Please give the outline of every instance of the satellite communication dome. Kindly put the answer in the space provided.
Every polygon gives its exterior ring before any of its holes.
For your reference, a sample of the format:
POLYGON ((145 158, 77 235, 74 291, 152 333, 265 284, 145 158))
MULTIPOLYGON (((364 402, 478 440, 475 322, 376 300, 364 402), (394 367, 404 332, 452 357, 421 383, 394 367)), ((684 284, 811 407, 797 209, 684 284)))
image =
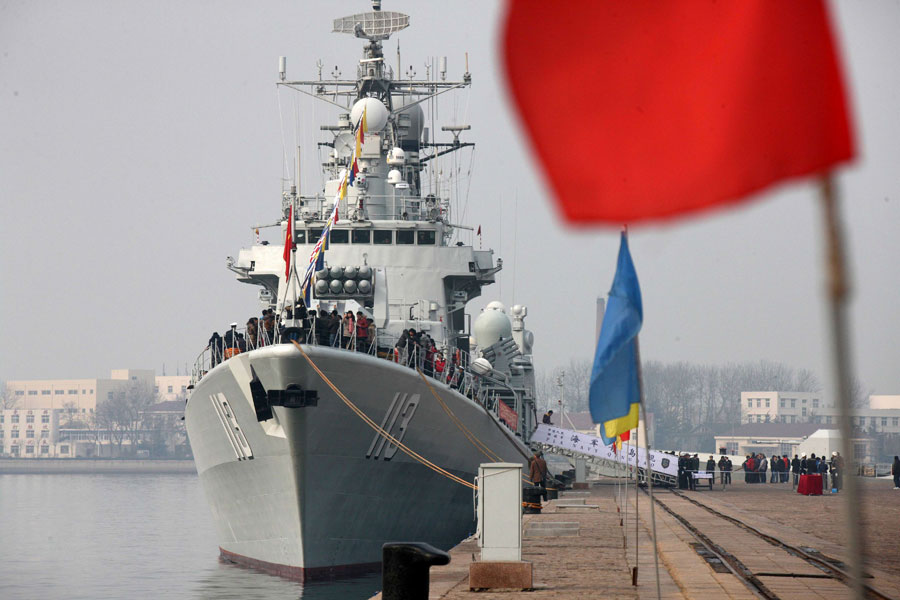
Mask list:
POLYGON ((495 302, 490 303, 474 322, 472 330, 480 348, 485 348, 491 346, 502 338, 512 338, 512 326, 510 321, 503 309, 503 305, 499 302, 495 302))
POLYGON ((410 137, 416 140, 421 139, 422 133, 424 128, 425 118, 423 109, 420 103, 418 103, 407 107, 401 106, 394 111, 410 116, 410 137))
POLYGON ((402 176, 399 170, 393 169, 389 171, 387 178, 387 184, 395 185, 402 182, 402 176))
POLYGON ((484 310, 498 310, 504 313, 506 312, 505 307, 500 301, 493 301, 488 303, 484 310))
POLYGON ((355 127, 357 127, 365 109, 367 129, 370 132, 379 132, 385 128, 389 115, 389 111, 382 102, 375 98, 363 98, 355 103, 351 110, 351 121, 355 127))

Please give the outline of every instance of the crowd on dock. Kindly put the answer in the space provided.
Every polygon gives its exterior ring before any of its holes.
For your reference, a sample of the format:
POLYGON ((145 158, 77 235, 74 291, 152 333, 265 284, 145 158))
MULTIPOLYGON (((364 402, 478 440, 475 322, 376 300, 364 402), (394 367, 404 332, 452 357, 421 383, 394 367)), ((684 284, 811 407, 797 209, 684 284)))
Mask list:
MULTIPOLYGON (((797 487, 801 475, 817 474, 822 477, 823 490, 833 489, 840 490, 843 486, 844 459, 839 452, 833 452, 830 460, 824 456, 818 457, 813 453, 796 455, 791 460, 788 455, 774 455, 768 458, 762 453, 747 454, 740 468, 744 471, 744 482, 749 484, 766 483, 776 483, 785 484, 792 480, 792 486, 797 487)), ((698 454, 682 453, 678 459, 678 485, 680 489, 696 489, 697 481, 708 481, 711 487, 718 469, 719 482, 724 485, 731 484, 732 462, 727 456, 722 455, 717 462, 711 454, 702 469, 698 454)))

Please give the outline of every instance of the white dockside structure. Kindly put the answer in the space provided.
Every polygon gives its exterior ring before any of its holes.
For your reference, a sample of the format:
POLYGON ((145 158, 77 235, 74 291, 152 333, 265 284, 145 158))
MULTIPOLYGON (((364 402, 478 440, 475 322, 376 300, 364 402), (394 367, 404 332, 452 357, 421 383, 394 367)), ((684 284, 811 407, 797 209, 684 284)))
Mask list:
POLYGON ((318 193, 305 195, 294 185, 277 205, 283 237, 289 233, 297 249, 292 253, 290 277, 285 276, 284 246, 257 243, 227 262, 239 281, 259 286, 263 307, 276 310, 280 328, 251 332, 239 343, 235 326, 224 357, 215 344, 199 357, 184 417, 197 467, 216 525, 223 557, 301 580, 374 567, 380 563, 382 544, 389 541, 425 541, 447 550, 475 530, 473 490, 481 462, 528 463, 528 436, 535 426, 532 333, 525 329, 526 307, 492 303, 471 325, 464 308, 503 266, 490 250, 479 250, 460 239, 461 225, 454 223, 450 190, 459 189, 434 169, 444 155, 471 147, 458 139, 468 126, 442 127, 446 141, 429 141, 423 106, 441 93, 471 85, 468 72, 458 81, 447 80, 446 59, 427 79, 401 78, 386 64, 381 42, 409 24, 408 16, 382 10, 376 0, 374 11, 335 20, 335 30, 364 39, 364 51, 353 80, 290 81, 282 58, 279 84, 342 107, 334 125, 321 126, 330 155, 325 163, 326 183, 318 193), (320 323, 301 320, 296 304, 303 296, 304 270, 325 229, 329 244, 310 284, 309 306, 340 313, 361 311, 375 326, 369 338, 321 335, 320 323), (409 329, 428 335, 439 355, 406 340, 409 329), (355 180, 341 193, 342 182, 352 170, 355 180))

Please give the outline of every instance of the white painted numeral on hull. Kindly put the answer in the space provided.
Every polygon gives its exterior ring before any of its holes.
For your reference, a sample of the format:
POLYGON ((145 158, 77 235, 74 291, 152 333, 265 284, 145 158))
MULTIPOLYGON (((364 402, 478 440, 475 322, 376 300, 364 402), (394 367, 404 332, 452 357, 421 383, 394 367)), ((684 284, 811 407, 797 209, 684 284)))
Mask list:
POLYGON ((235 417, 223 393, 218 393, 209 397, 214 409, 225 431, 226 436, 233 449, 238 460, 253 459, 253 454, 248 442, 235 417))

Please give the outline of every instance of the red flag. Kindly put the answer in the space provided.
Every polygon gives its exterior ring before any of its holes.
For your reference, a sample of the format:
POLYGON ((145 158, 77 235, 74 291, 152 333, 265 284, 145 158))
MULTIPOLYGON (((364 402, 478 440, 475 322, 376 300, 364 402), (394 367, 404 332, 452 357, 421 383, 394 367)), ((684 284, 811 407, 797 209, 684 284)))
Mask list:
POLYGON ((481 227, 479 224, 477 231, 477 235, 480 236, 481 236, 481 227))
POLYGON ((283 253, 283 258, 285 262, 285 279, 288 280, 290 276, 290 262, 291 252, 293 248, 292 232, 294 223, 293 210, 293 205, 291 205, 289 212, 289 217, 283 253))
POLYGON ((570 221, 615 223, 660 219, 730 203, 780 180, 824 171, 854 157, 854 146, 837 56, 825 7, 819 0, 696 1, 676 2, 573 0, 564 4, 534 0, 515 0, 509 3, 504 36, 507 79, 526 130, 564 213, 570 221))

